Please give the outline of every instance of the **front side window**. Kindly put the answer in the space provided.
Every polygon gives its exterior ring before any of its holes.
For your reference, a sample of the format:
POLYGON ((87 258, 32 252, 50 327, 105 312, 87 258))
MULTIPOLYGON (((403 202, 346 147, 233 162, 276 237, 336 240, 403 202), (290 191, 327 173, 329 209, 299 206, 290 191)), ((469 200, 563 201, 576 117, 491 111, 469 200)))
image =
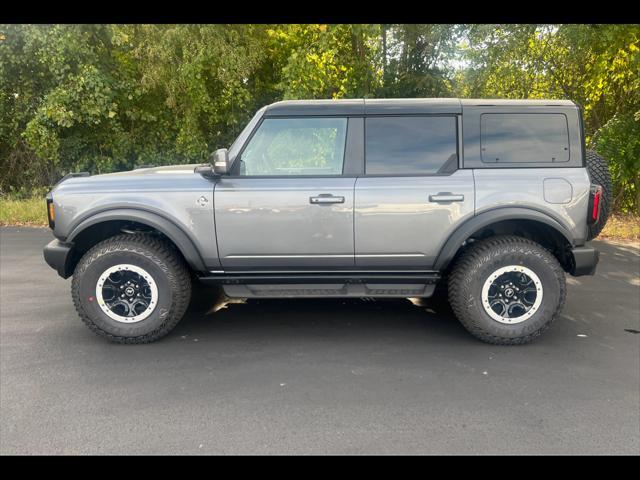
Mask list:
POLYGON ((239 173, 243 176, 327 175, 341 175, 343 168, 347 123, 347 118, 267 118, 262 123, 241 155, 239 173))
POLYGON ((427 175, 441 173, 452 173, 457 167, 457 139, 456 118, 452 116, 385 116, 367 118, 365 127, 366 145, 366 173, 382 175, 407 174, 427 175))

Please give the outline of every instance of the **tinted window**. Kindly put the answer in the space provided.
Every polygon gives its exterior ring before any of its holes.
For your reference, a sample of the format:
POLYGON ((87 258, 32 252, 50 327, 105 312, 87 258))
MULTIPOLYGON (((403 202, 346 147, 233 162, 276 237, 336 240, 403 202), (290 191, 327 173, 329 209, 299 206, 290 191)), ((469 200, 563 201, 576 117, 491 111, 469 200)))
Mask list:
POLYGON ((342 173, 344 157, 347 118, 272 118, 264 120, 252 138, 241 156, 240 175, 333 175, 342 173))
POLYGON ((483 162, 518 163, 565 162, 569 160, 569 150, 568 129, 566 117, 562 114, 482 114, 481 119, 481 156, 483 162))
POLYGON ((422 174, 449 173, 457 168, 456 127, 456 117, 371 117, 366 119, 366 174, 422 174))

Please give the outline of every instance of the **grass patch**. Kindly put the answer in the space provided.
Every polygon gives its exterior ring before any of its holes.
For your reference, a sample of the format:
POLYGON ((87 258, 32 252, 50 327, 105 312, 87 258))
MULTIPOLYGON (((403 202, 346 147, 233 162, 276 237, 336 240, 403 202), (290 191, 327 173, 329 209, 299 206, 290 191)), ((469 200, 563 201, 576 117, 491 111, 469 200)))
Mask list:
POLYGON ((604 228, 597 239, 626 240, 630 240, 636 242, 640 241, 640 216, 631 214, 611 214, 604 228))
POLYGON ((42 197, 35 197, 24 199, 14 199, 6 198, 0 198, 0 226, 47 226, 48 222, 46 208, 46 200, 42 197))

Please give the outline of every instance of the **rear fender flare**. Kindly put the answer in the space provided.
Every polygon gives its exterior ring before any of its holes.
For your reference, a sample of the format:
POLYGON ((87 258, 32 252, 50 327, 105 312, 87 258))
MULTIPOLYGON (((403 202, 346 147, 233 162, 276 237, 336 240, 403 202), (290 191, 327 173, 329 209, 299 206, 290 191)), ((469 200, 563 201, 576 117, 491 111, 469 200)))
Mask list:
POLYGON ((447 267, 465 241, 474 233, 483 228, 495 223, 507 220, 531 220, 546 224, 562 235, 570 245, 574 244, 573 237, 569 230, 558 221, 546 214, 536 210, 526 208, 510 207, 505 207, 484 212, 468 220, 455 230, 449 237, 440 251, 434 264, 434 270, 442 271, 447 267))

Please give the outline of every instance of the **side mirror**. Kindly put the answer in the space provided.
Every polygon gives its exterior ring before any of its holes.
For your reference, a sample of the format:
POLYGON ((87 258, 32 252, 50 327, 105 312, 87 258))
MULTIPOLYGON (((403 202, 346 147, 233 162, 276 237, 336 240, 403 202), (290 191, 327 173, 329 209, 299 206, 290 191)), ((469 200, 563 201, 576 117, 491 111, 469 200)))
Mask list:
POLYGON ((209 164, 200 165, 195 167, 194 172, 210 179, 216 179, 223 175, 227 174, 229 169, 228 152, 225 148, 217 150, 211 154, 209 164))
POLYGON ((211 156, 210 161, 213 166, 213 170, 215 174, 220 175, 224 175, 228 173, 229 169, 229 162, 228 151, 225 147, 221 149, 217 149, 211 156))

